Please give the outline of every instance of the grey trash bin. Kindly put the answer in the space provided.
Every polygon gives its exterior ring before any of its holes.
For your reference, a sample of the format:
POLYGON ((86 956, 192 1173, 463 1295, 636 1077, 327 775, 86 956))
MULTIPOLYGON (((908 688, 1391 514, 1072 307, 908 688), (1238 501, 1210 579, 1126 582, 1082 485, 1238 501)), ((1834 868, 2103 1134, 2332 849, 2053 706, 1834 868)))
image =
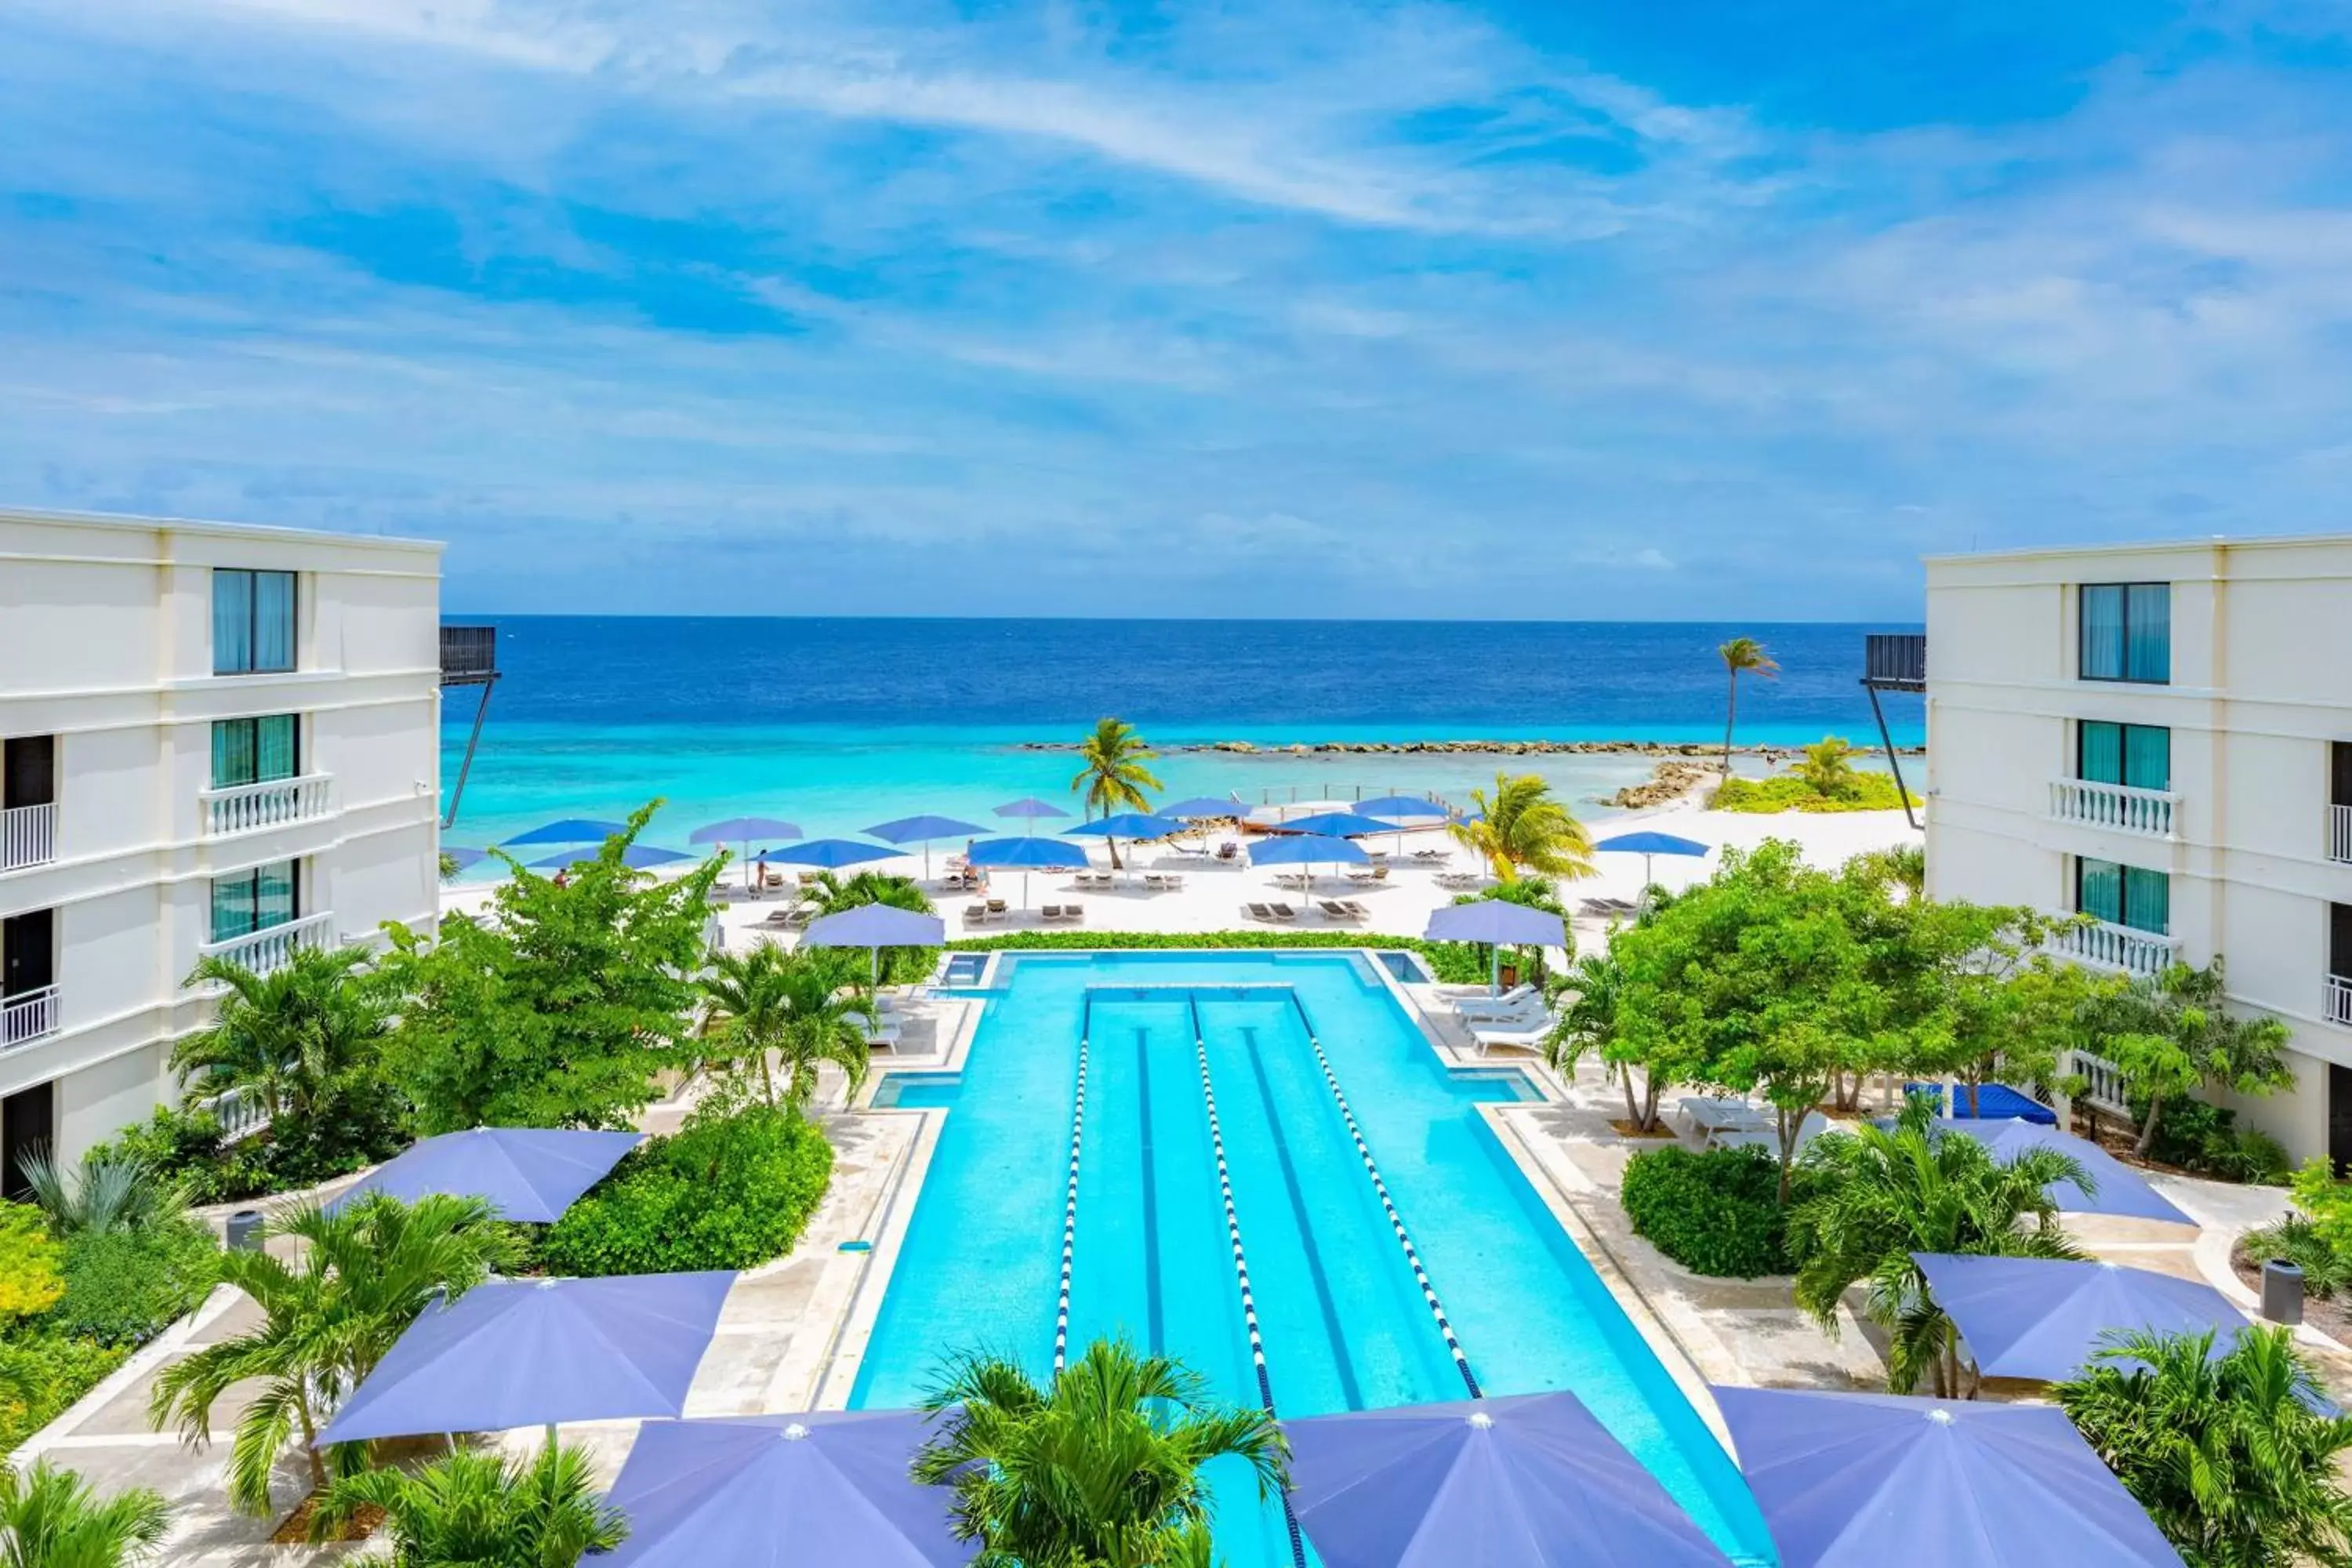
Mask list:
POLYGON ((238 1210, 229 1217, 226 1226, 226 1247, 233 1250, 259 1250, 261 1247, 261 1233, 264 1224, 264 1216, 257 1209, 238 1210))
POLYGON ((2298 1265, 2284 1259, 2272 1258, 2263 1264, 2262 1316, 2272 1322, 2291 1326, 2302 1323, 2305 1289, 2304 1272, 2298 1265))

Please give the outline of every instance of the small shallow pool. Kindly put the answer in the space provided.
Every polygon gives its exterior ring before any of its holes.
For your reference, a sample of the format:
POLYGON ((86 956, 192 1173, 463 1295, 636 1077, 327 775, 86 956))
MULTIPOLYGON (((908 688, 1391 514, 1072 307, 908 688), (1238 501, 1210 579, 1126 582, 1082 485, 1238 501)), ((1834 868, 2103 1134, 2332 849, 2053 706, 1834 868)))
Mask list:
MULTIPOLYGON (((1534 1096, 1515 1068, 1448 1069, 1360 953, 1008 953, 960 1074, 917 1074, 882 1091, 897 1104, 950 1110, 850 1403, 858 1408, 904 1405, 920 1397, 944 1354, 983 1348, 1019 1358, 1042 1378, 1052 1367, 1075 1088, 1083 1047, 1087 1093, 1071 1294, 1072 1343, 1114 1334, 1186 1362, 1228 1399, 1255 1403, 1258 1393, 1232 1259, 1205 1106, 1213 1093, 1277 1409, 1289 1416, 1460 1398, 1465 1390, 1356 1154, 1314 1049, 1319 1043, 1425 1264, 1478 1383, 1493 1394, 1564 1388, 1575 1391, 1736 1559, 1769 1563, 1769 1542, 1731 1462, 1480 1116, 1479 1104, 1534 1096)), ((1219 1546, 1233 1568, 1277 1568, 1292 1561, 1280 1510, 1228 1475, 1219 1480, 1219 1546)))

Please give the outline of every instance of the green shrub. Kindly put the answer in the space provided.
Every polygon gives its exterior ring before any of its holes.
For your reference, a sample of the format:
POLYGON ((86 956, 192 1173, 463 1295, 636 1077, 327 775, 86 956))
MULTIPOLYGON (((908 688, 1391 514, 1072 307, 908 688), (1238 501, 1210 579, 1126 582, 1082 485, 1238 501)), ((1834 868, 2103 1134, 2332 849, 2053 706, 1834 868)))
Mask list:
MULTIPOLYGON (((1694 1152, 1675 1145, 1638 1153, 1627 1163, 1620 1199, 1633 1229, 1682 1266, 1704 1276, 1743 1278, 1794 1273, 1786 1245, 1786 1213, 1778 1202, 1779 1166, 1774 1155, 1763 1149, 1743 1148, 1694 1152)), ((1808 1195, 1801 1171, 1799 1198, 1808 1195)))
POLYGON ((1489 977, 1485 950, 1469 943, 1434 942, 1417 937, 1320 930, 1244 930, 1189 933, 1057 931, 1026 931, 954 940, 947 944, 950 951, 1207 951, 1346 949, 1402 950, 1421 954, 1438 982, 1457 984, 1486 983, 1489 977))
MULTIPOLYGON (((2148 1156, 2154 1162, 2217 1179, 2247 1184, 2283 1185, 2293 1173, 2293 1166, 2281 1144, 2259 1130, 2236 1128, 2234 1111, 2190 1098, 2166 1100, 2148 1156)), ((2147 1101, 2136 1099, 2128 1106, 2135 1122, 2145 1121, 2147 1101)))
POLYGON ((219 1247, 209 1228, 183 1218, 145 1226, 75 1235, 65 1242, 64 1294, 43 1321, 51 1331, 111 1346, 135 1346, 152 1338, 202 1301, 218 1278, 219 1247))
POLYGON ((774 1258, 793 1247, 828 1186, 834 1153, 819 1128, 794 1112, 756 1102, 738 1108, 715 1101, 697 1110, 678 1134, 648 1140, 546 1232, 539 1257, 553 1273, 589 1276, 748 1268, 774 1258))
MULTIPOLYGON (((1749 814, 1776 814, 1790 811, 1822 813, 1900 809, 1905 803, 1891 774, 1872 771, 1853 772, 1841 795, 1825 796, 1800 774, 1780 774, 1759 780, 1733 777, 1719 784, 1712 803, 1714 809, 1749 814)), ((1916 794, 1911 800, 1915 806, 1920 803, 1916 794)))
POLYGON ((2305 1290, 2315 1299, 2329 1299, 2352 1286, 2352 1258, 2346 1258, 2305 1215, 2291 1214, 2275 1224, 2249 1230, 2240 1243, 2246 1259, 2258 1266, 2266 1259, 2278 1258, 2292 1262, 2303 1270, 2305 1290))
POLYGON ((89 1341, 52 1334, 18 1332, 0 1341, 0 1451, 11 1450, 58 1416, 111 1373, 130 1354, 129 1348, 103 1346, 89 1341))

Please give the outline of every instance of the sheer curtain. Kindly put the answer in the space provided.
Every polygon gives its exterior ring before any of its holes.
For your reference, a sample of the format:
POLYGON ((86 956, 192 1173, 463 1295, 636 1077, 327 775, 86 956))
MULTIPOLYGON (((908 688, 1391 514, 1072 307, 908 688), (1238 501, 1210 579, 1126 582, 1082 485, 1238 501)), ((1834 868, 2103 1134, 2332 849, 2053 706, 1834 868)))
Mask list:
POLYGON ((263 671, 286 671, 295 668, 296 576, 293 573, 266 572, 254 574, 254 641, 252 668, 263 671))
POLYGON ((2139 682, 2169 683, 2169 584, 2132 584, 2127 591, 2128 645, 2126 660, 2126 679, 2139 682))
POLYGON ((2130 786, 2158 791, 2169 789, 2169 730, 2165 727, 2132 725, 2122 728, 2122 782, 2130 786))
POLYGON ((2123 911, 2122 868, 2115 863, 2085 858, 2078 861, 2078 911, 2110 923, 2120 923, 2123 911))
POLYGON ((213 599, 214 671, 217 674, 244 673, 253 668, 253 573, 216 568, 213 574, 213 599))
POLYGON ((2124 642, 2125 590, 2118 584, 2085 584, 2080 590, 2080 676, 2084 679, 2119 679, 2125 676, 2124 642))

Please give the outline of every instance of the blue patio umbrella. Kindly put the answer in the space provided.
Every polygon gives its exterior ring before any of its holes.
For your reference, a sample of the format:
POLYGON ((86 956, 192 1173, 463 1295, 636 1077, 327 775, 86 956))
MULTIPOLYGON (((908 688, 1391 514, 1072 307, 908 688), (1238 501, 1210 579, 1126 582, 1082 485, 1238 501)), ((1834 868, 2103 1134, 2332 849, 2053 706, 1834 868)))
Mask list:
POLYGON ((1566 923, 1559 915, 1500 900, 1490 899, 1440 908, 1433 912, 1423 933, 1427 940, 1471 942, 1490 946, 1490 995, 1498 991, 1499 952, 1503 946, 1567 947, 1566 923))
POLYGON ((2179 1555, 2059 1409, 2054 1406, 1937 1400, 1904 1395, 1719 1387, 1713 1392, 1785 1568, 2181 1568, 2179 1555))
POLYGON ((565 1129, 479 1128, 423 1139, 334 1199, 328 1208, 339 1209, 369 1194, 383 1194, 409 1203, 434 1194, 486 1198, 499 1219, 551 1225, 645 1138, 638 1132, 565 1129))
POLYGON ((689 835, 688 844, 719 843, 739 845, 747 889, 751 885, 752 859, 750 851, 752 843, 796 840, 803 837, 800 826, 782 819, 756 816, 743 816, 705 825, 689 835))
POLYGON ((2214 1354, 2226 1353, 2248 1321, 2217 1289, 2201 1282, 2106 1262, 2046 1258, 1913 1254, 1937 1304, 1958 1328, 1979 1370, 1987 1375, 2062 1382, 2081 1373, 2111 1331, 2196 1332, 2216 1330, 2214 1354))
POLYGON ((1288 834, 1255 839, 1247 849, 1251 866, 1304 865, 1305 889, 1311 895, 1313 889, 1313 868, 1316 865, 1368 864, 1370 857, 1360 846, 1347 838, 1311 834, 1288 834))
POLYGON ((982 826, 952 817, 934 815, 919 815, 891 821, 865 829, 868 836, 894 844, 919 842, 923 847, 925 881, 930 878, 929 846, 932 841, 942 837, 972 837, 985 831, 982 826))
POLYGON ((1198 796, 1159 807, 1154 815, 1191 821, 1227 818, 1241 818, 1246 816, 1249 808, 1238 800, 1229 797, 1198 796))
POLYGON ((1035 797, 1025 797, 993 808, 993 815, 1000 818, 1019 818, 1033 822, 1038 819, 1067 817, 1071 813, 1035 797))
POLYGON ((866 948, 871 950, 873 979, 878 985, 878 955, 881 948, 940 946, 945 942, 945 922, 937 915, 876 903, 860 905, 812 921, 800 940, 803 947, 866 948))
POLYGON ((564 1422, 679 1415, 735 1275, 714 1271, 585 1279, 494 1279, 425 1310, 347 1400, 317 1440, 319 1445, 426 1434, 502 1430, 564 1422))
POLYGON ((1654 858, 1660 855, 1701 858, 1711 852, 1711 847, 1696 841, 1660 832, 1644 830, 1620 835, 1595 843, 1592 847, 1596 852, 1635 853, 1642 855, 1644 861, 1643 882, 1644 895, 1652 883, 1652 865, 1654 858))
POLYGON ((1035 869, 1085 868, 1090 863, 1084 848, 1059 838, 1024 837, 1004 837, 977 841, 967 852, 968 864, 981 869, 1020 869, 1023 873, 1023 900, 1026 903, 1027 872, 1035 869))
POLYGON ((1338 837, 1354 837, 1397 831, 1396 824, 1355 812, 1333 811, 1285 820, 1276 825, 1283 833, 1301 833, 1338 837))
POLYGON ((1158 839, 1190 831, 1186 822, 1161 814, 1124 813, 1081 824, 1063 831, 1066 837, 1121 837, 1134 839, 1158 839))
POLYGON ((769 861, 833 869, 898 858, 901 852, 889 847, 846 839, 823 837, 765 851, 763 858, 769 861))
POLYGON ((1402 833, 1406 824, 1448 819, 1454 816, 1453 808, 1444 803, 1415 796, 1390 795, 1357 803, 1353 809, 1359 815, 1381 820, 1394 827, 1398 835, 1398 848, 1402 849, 1402 833))
MULTIPOLYGON (((649 846, 632 844, 622 852, 621 863, 631 868, 641 869, 688 860, 695 858, 686 852, 649 846)), ((553 855, 530 864, 532 869, 562 869, 584 861, 592 861, 599 858, 600 849, 584 849, 553 855)))
POLYGON ((1327 1568, 1720 1568, 1729 1562, 1644 1468, 1571 1394, 1558 1392, 1339 1414, 1281 1423, 1291 1449, 1292 1509, 1327 1568))
POLYGON ((2054 1183, 2046 1191, 2061 1210, 2193 1225, 2197 1222, 2168 1200, 2141 1175, 2094 1142, 2051 1127, 2015 1118, 1994 1120, 1938 1121, 1935 1125, 1939 1131, 1970 1136, 1988 1145, 1997 1159, 2007 1161, 2027 1148, 2051 1146, 2083 1163, 2094 1184, 2091 1193, 2072 1181, 2054 1183))
POLYGON ((606 1568, 717 1568, 720 1565, 855 1565, 858 1568, 946 1568, 970 1561, 974 1547, 955 1538, 951 1520, 952 1489, 918 1484, 909 1474, 911 1458, 929 1435, 929 1416, 906 1411, 825 1411, 813 1413, 653 1422, 643 1426, 607 1500, 628 1520, 628 1538, 611 1553, 593 1560, 606 1568))
POLYGON ((611 837, 626 831, 626 823, 595 819, 560 819, 541 826, 505 840, 502 847, 561 844, 601 843, 611 837))

